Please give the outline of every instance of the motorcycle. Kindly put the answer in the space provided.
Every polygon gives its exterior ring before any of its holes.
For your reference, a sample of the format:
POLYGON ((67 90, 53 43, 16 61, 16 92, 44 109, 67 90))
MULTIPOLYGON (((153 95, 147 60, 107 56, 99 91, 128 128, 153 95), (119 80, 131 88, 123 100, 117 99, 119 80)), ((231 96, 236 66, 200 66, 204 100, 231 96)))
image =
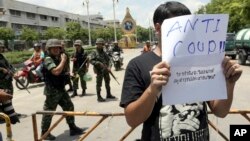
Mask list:
POLYGON ((27 88, 30 83, 40 83, 44 81, 35 73, 35 66, 33 62, 29 60, 28 60, 24 62, 24 65, 22 69, 17 72, 17 79, 21 81, 20 82, 24 85, 23 86, 16 81, 16 83, 15 83, 17 88, 21 90, 25 89, 26 88, 27 88))
POLYGON ((115 72, 116 71, 120 70, 122 65, 123 65, 123 59, 120 53, 121 52, 113 52, 112 55, 112 60, 115 68, 115 72))

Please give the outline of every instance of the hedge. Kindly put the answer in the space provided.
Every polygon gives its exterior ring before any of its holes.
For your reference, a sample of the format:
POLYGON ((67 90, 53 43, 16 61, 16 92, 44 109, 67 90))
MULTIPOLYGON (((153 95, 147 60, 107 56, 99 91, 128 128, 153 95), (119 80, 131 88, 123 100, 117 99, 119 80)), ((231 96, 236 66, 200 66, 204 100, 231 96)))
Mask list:
MULTIPOLYGON (((11 64, 19 64, 25 62, 26 60, 30 58, 33 52, 34 51, 12 51, 14 52, 9 52, 3 53, 3 54, 9 62, 11 64)), ((91 46, 93 47, 84 47, 85 50, 88 54, 92 52, 95 48, 96 47, 91 46)), ((74 50, 74 48, 72 47, 70 48, 66 48, 66 52, 70 54, 72 54, 74 50)))

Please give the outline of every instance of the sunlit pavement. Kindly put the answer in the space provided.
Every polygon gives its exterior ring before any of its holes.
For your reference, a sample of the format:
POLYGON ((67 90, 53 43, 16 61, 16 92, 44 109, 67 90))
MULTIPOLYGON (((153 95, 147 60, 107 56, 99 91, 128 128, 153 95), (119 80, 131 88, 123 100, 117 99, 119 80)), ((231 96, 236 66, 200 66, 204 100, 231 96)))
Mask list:
MULTIPOLYGON (((101 103, 98 103, 96 94, 95 85, 95 77, 92 66, 90 64, 89 72, 93 77, 92 81, 87 83, 87 95, 83 97, 76 97, 72 99, 75 107, 75 111, 83 112, 88 111, 98 112, 103 113, 123 113, 123 109, 119 107, 119 103, 124 75, 125 69, 127 64, 129 60, 140 54, 141 49, 124 49, 124 63, 123 70, 119 71, 114 71, 114 67, 112 70, 117 79, 121 85, 118 85, 116 81, 111 78, 111 93, 119 99, 115 101, 109 101, 101 103)), ((12 126, 13 138, 16 141, 30 141, 34 140, 33 135, 33 131, 31 114, 43 109, 43 103, 46 97, 42 94, 44 88, 42 84, 38 85, 31 85, 29 88, 31 94, 29 94, 24 90, 18 90, 15 86, 15 95, 13 100, 14 106, 17 112, 25 116, 19 120, 22 122, 12 126)), ((126 123, 125 117, 112 117, 108 118, 89 135, 85 140, 88 141, 116 141, 120 139, 130 128, 126 123)), ((245 110, 250 108, 249 100, 250 98, 250 86, 249 88, 250 80, 250 66, 248 62, 248 66, 243 66, 244 71, 242 76, 239 82, 236 86, 234 100, 232 108, 245 110)), ((250 124, 244 118, 238 115, 230 115, 223 119, 217 119, 213 116, 209 116, 210 120, 211 120, 229 137, 229 124, 250 124)), ((64 119, 51 133, 56 136, 58 141, 66 141, 77 140, 78 136, 69 137, 69 129, 64 119)), ((101 117, 90 117, 76 116, 76 124, 84 129, 86 127, 91 128, 101 117)), ((127 137, 126 141, 132 141, 136 139, 140 138, 141 126, 140 126, 127 137)), ((214 140, 221 141, 223 140, 220 136, 215 133, 213 129, 210 129, 211 139, 209 140, 214 140)), ((5 124, 0 124, 0 130, 4 139, 6 138, 6 133, 5 124)), ((39 136, 41 131, 40 127, 41 119, 41 115, 37 115, 38 132, 39 136)), ((101 94, 104 97, 106 97, 106 91, 103 83, 101 94)), ((53 116, 54 121, 59 118, 59 116, 53 116)), ((58 107, 57 111, 62 111, 61 107, 58 107)), ((78 94, 81 94, 81 89, 78 89, 78 94)))

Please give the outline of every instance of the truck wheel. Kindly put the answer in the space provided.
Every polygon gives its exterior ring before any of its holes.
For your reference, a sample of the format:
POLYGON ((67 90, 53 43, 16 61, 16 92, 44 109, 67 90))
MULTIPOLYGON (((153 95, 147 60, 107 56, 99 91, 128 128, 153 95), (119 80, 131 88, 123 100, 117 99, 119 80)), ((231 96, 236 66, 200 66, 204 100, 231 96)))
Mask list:
POLYGON ((241 52, 239 52, 239 57, 238 61, 240 65, 245 65, 246 63, 247 56, 246 56, 241 52))

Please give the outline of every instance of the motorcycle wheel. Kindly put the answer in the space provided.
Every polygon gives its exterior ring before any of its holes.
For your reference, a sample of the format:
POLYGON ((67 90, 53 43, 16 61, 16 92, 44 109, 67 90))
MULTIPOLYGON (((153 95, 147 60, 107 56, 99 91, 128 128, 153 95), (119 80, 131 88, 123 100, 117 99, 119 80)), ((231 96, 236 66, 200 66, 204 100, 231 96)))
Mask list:
POLYGON ((16 87, 21 90, 25 89, 25 87, 27 88, 29 84, 29 80, 25 77, 22 76, 18 78, 20 81, 20 82, 24 83, 22 84, 26 87, 21 86, 23 85, 21 85, 16 81, 16 87))

